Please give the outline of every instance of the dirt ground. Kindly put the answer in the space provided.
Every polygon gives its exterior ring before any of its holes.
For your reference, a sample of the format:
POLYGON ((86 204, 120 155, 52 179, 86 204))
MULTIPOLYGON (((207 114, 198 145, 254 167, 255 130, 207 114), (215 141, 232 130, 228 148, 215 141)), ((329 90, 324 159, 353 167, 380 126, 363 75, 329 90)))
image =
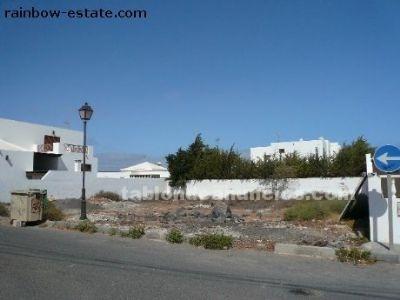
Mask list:
MULTIPOLYGON (((269 250, 273 248, 274 243, 278 242, 320 246, 329 246, 337 248, 354 245, 358 242, 358 238, 352 230, 350 224, 338 222, 338 216, 334 216, 329 219, 321 221, 315 220, 304 222, 287 222, 283 220, 284 211, 294 203, 290 201, 232 201, 228 202, 218 201, 143 201, 139 202, 125 201, 116 202, 105 198, 89 198, 88 203, 88 218, 98 226, 114 228, 122 230, 128 228, 133 225, 142 224, 146 227, 146 231, 161 232, 165 233, 172 228, 178 228, 188 237, 199 233, 210 232, 217 232, 231 235, 236 239, 235 246, 239 248, 257 248, 269 250)), ((80 204, 80 199, 56 200, 56 205, 63 211, 67 220, 74 221, 79 220, 80 204)))

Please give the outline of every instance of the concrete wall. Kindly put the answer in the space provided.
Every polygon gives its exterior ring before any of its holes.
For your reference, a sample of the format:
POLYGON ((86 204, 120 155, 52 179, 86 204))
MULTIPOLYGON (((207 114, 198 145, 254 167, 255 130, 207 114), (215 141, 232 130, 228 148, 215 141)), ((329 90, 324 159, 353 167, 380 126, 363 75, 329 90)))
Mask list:
MULTIPOLYGON (((367 181, 368 191, 368 195, 370 218, 370 239, 376 242, 385 243, 389 243, 389 230, 388 199, 383 197, 381 182, 384 175, 380 176, 375 174, 370 174, 367 181)), ((393 229, 394 243, 400 245, 400 197, 393 201, 393 209, 392 213, 393 221, 393 229)), ((394 194, 396 194, 395 186, 393 186, 394 194)), ((399 176, 393 176, 393 178, 399 178, 399 176)))
MULTIPOLYGON (((257 191, 266 194, 272 194, 275 192, 271 182, 262 180, 205 180, 201 181, 189 181, 187 184, 186 195, 190 197, 197 197, 201 199, 210 198, 218 198, 222 199, 227 198, 231 195, 243 195, 247 193, 257 191)), ((348 177, 346 178, 308 178, 292 179, 288 180, 286 187, 281 195, 281 199, 294 199, 299 198, 307 194, 311 194, 317 192, 322 192, 328 194, 331 196, 344 198, 353 193, 361 178, 357 177, 348 177)))

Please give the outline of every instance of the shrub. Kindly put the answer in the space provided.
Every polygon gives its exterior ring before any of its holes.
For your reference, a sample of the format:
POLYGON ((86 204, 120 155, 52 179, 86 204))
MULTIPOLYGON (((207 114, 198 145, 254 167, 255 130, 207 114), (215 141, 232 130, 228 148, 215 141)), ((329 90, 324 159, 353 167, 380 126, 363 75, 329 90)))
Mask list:
POLYGON ((115 228, 110 228, 108 232, 109 235, 112 236, 116 235, 118 232, 119 231, 115 228))
POLYGON ((353 247, 351 248, 342 248, 335 251, 337 257, 340 262, 349 262, 354 264, 367 263, 373 263, 377 260, 371 257, 371 253, 368 251, 363 250, 358 248, 353 247))
POLYGON ((50 202, 46 199, 44 203, 43 212, 43 219, 46 220, 56 221, 60 221, 64 219, 64 215, 61 210, 57 208, 55 204, 52 202, 50 202))
POLYGON ((7 208, 4 204, 0 203, 0 216, 8 217, 9 216, 9 212, 7 208))
POLYGON ((307 200, 303 201, 297 201, 293 206, 288 208, 285 212, 284 216, 284 220, 289 221, 295 221, 293 220, 302 221, 308 221, 313 219, 318 220, 322 220, 328 217, 341 212, 346 204, 346 201, 340 200, 307 200))
POLYGON ((166 237, 166 240, 171 243, 177 243, 179 244, 183 242, 184 241, 184 237, 180 230, 175 228, 170 230, 166 237))
POLYGON ((133 239, 138 239, 142 237, 145 233, 145 231, 144 227, 140 225, 141 226, 130 227, 129 231, 127 232, 121 232, 121 236, 124 237, 129 237, 133 239))
POLYGON ((121 196, 118 194, 113 192, 107 191, 105 191, 101 190, 101 191, 95 194, 94 197, 99 198, 105 198, 114 201, 118 202, 123 200, 121 196))
POLYGON ((203 235, 198 235, 191 238, 190 238, 189 242, 191 245, 198 246, 202 246, 206 249, 215 249, 222 250, 232 248, 233 244, 233 237, 231 236, 227 236, 223 234, 201 234, 203 235))
POLYGON ((97 232, 97 228, 94 223, 93 223, 88 220, 84 220, 75 226, 75 230, 77 230, 81 232, 92 233, 93 233, 97 232))

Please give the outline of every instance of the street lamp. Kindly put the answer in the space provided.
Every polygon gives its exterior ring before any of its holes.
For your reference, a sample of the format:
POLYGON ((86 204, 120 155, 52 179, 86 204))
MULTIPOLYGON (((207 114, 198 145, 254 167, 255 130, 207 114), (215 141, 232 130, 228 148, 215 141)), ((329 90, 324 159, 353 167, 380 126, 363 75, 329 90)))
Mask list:
POLYGON ((83 163, 81 168, 82 172, 82 186, 81 207, 81 214, 80 218, 81 220, 85 220, 87 219, 86 208, 86 201, 85 182, 86 160, 87 147, 86 144, 86 133, 87 121, 89 121, 90 120, 93 113, 93 109, 89 106, 87 102, 85 102, 85 104, 79 109, 79 113, 80 117, 83 122, 84 126, 83 147, 83 163))

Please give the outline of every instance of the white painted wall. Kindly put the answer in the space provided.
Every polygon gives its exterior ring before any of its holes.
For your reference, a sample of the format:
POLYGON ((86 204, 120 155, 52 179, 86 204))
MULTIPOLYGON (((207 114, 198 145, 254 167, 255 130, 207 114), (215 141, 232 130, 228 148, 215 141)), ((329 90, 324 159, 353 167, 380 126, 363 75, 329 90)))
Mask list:
MULTIPOLYGON (((268 182, 261 180, 205 180, 201 181, 188 181, 186 189, 186 195, 190 197, 197 197, 201 199, 211 198, 228 199, 230 195, 243 195, 250 192, 258 191, 266 194, 270 194, 273 192, 268 182)), ((360 177, 349 177, 345 178, 310 178, 290 179, 288 182, 287 189, 282 193, 281 198, 285 200, 299 198, 307 194, 318 192, 323 192, 338 197, 348 197, 348 195, 353 193, 360 180, 360 177)))
POLYGON ((33 151, 33 145, 38 145, 43 144, 44 135, 53 135, 54 130, 55 135, 61 137, 61 143, 66 141, 69 143, 78 145, 82 144, 83 138, 83 132, 77 131, 50 126, 47 126, 18 121, 0 118, 0 139, 4 139, 6 141, 24 148, 28 151, 33 151))
MULTIPOLYGON (((381 180, 387 176, 385 175, 378 175, 373 172, 371 157, 371 155, 366 155, 367 165, 367 170, 371 170, 368 174, 368 179, 365 184, 367 188, 370 219, 370 239, 376 242, 385 243, 389 243, 389 224, 388 203, 388 199, 383 197, 381 180)), ((392 215, 393 219, 393 227, 394 243, 400 246, 400 199, 397 197, 393 204, 393 211, 392 215)), ((399 175, 392 175, 393 179, 400 177, 399 175)), ((393 186, 394 196, 396 193, 395 186, 393 186)))
POLYGON ((100 171, 97 173, 97 177, 100 178, 130 178, 130 172, 116 171, 100 171))

